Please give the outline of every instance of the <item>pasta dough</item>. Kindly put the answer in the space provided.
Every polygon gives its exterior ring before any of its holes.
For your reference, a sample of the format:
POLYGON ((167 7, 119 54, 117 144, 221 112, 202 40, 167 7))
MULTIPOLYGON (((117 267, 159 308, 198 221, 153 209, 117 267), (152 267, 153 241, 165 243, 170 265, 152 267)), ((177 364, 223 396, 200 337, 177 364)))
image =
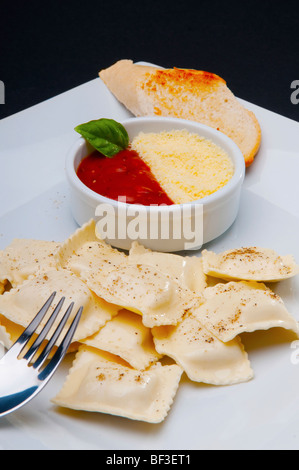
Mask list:
POLYGON ((87 345, 119 356, 131 365, 134 369, 145 369, 162 357, 156 350, 153 341, 151 330, 143 325, 141 316, 127 310, 121 310, 112 320, 108 322, 94 335, 81 342, 87 345))
POLYGON ((116 357, 91 348, 81 346, 65 383, 58 395, 52 400, 55 404, 74 409, 106 413, 136 420, 140 420, 153 423, 158 423, 164 420, 171 406, 178 387, 182 372, 178 365, 162 366, 159 362, 145 371, 137 371, 116 357))
POLYGON ((173 325, 177 323, 186 311, 194 305, 197 301, 188 291, 183 289, 172 279, 151 267, 137 264, 126 266, 112 270, 109 274, 104 277, 96 273, 92 273, 81 277, 93 291, 99 296, 109 302, 113 302, 127 309, 142 315, 144 325, 151 328, 155 326, 164 325, 173 325))
MULTIPOLYGON (((21 286, 11 290, 0 297, 0 311, 2 315, 15 324, 25 327, 27 326, 53 292, 56 290, 57 294, 49 310, 49 314, 53 311, 61 297, 65 295, 65 308, 62 309, 56 320, 54 325, 58 324, 59 320, 71 302, 74 302, 74 314, 81 306, 85 307, 78 327, 73 338, 73 342, 83 339, 93 334, 117 313, 119 308, 104 301, 91 292, 85 284, 76 276, 71 272, 60 270, 52 270, 23 282, 21 286)), ((70 325, 72 315, 65 326, 65 331, 70 325)), ((45 324, 46 316, 39 329, 45 324)))
POLYGON ((227 280, 249 280, 265 282, 269 282, 278 281, 292 277, 299 273, 299 267, 295 262, 293 256, 289 255, 283 256, 278 255, 274 250, 255 247, 245 247, 238 249, 228 250, 219 254, 209 251, 203 250, 202 254, 203 262, 203 269, 205 274, 227 280))
POLYGON ((242 281, 237 282, 233 281, 226 284, 217 284, 213 287, 206 288, 203 294, 206 301, 193 312, 202 324, 221 341, 228 342, 243 332, 252 332, 258 330, 264 330, 276 327, 279 327, 294 331, 298 335, 299 333, 298 324, 294 318, 288 312, 281 298, 261 283, 242 281))
POLYGON ((182 256, 174 254, 152 251, 144 247, 137 242, 133 242, 129 254, 129 262, 130 260, 154 267, 173 278, 184 288, 188 289, 199 294, 206 286, 206 276, 203 271, 202 263, 202 259, 196 256, 182 256))
POLYGON ((204 327, 202 325, 197 318, 190 314, 185 316, 181 322, 175 327, 158 327, 153 329, 154 342, 158 352, 170 356, 181 366, 192 381, 201 382, 216 385, 226 385, 248 381, 254 376, 248 358, 240 339, 236 338, 226 343, 219 340, 204 327))
POLYGON ((180 319, 186 310, 200 300, 186 289, 180 286, 176 280, 158 270, 154 267, 145 265, 129 259, 124 253, 114 249, 102 241, 94 241, 94 223, 92 222, 79 229, 61 248, 57 254, 57 259, 63 268, 68 269, 77 274, 96 295, 107 301, 142 315, 144 325, 150 327, 168 324, 176 324, 180 319))
POLYGON ((229 385, 252 380, 253 372, 240 336, 244 332, 280 327, 299 333, 297 321, 289 314, 281 298, 260 281, 282 280, 296 274, 299 270, 292 257, 281 257, 271 250, 253 248, 230 250, 219 255, 204 250, 201 256, 184 257, 175 254, 154 252, 134 242, 128 254, 115 249, 97 237, 95 223, 92 219, 62 243, 15 239, 5 250, 0 251, 0 341, 7 349, 12 345, 54 290, 57 294, 50 313, 62 295, 67 299, 56 324, 70 302, 74 301, 74 313, 83 305, 83 313, 69 351, 79 351, 62 389, 53 400, 57 405, 80 410, 100 412, 158 424, 166 417, 172 404, 183 372, 193 381, 216 385, 229 385))
POLYGON ((45 272, 48 270, 56 267, 56 263, 54 255, 59 245, 59 243, 47 241, 24 239, 14 239, 8 247, 0 253, 0 283, 8 280, 13 287, 20 285, 23 281, 36 274, 45 272))
POLYGON ((57 266, 70 270, 80 277, 84 277, 86 274, 99 272, 103 277, 115 268, 126 264, 127 260, 127 256, 122 252, 113 248, 109 245, 95 236, 95 222, 92 220, 81 227, 63 243, 57 251, 55 255, 57 266))

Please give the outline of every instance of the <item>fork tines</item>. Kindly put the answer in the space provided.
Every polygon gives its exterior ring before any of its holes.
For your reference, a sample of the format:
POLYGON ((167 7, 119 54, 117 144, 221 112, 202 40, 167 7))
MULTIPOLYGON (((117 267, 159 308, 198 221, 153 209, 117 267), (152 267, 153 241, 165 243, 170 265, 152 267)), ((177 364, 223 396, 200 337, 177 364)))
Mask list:
MULTIPOLYGON (((57 292, 53 292, 41 309, 9 351, 16 353, 18 357, 24 350, 32 338, 38 327, 48 312, 57 292)), ((35 356, 48 334, 59 314, 65 301, 65 297, 62 297, 56 306, 53 312, 50 316, 45 325, 32 344, 22 358, 26 360, 29 364, 33 360, 35 356)), ((31 365, 36 369, 40 369, 49 356, 58 340, 61 333, 67 321, 70 316, 74 306, 74 301, 69 306, 49 340, 37 358, 31 365)), ((84 307, 80 307, 69 328, 53 357, 56 361, 61 359, 64 355, 70 344, 80 319, 84 307)))

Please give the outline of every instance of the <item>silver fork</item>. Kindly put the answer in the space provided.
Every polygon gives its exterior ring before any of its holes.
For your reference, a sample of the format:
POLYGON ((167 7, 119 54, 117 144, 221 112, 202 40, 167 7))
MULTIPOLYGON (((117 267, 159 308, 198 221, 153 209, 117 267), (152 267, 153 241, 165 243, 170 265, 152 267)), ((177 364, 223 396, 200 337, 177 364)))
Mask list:
POLYGON ((66 323, 73 309, 74 302, 71 303, 51 337, 41 352, 38 351, 50 330, 62 307, 65 297, 62 297, 40 333, 28 350, 21 355, 36 331, 37 328, 49 309, 57 292, 53 292, 47 301, 29 325, 0 361, 0 418, 16 410, 27 403, 41 391, 53 375, 64 357, 70 344, 80 319, 83 309, 81 306, 72 322, 70 327, 59 345, 52 358, 46 363, 46 362, 66 323))

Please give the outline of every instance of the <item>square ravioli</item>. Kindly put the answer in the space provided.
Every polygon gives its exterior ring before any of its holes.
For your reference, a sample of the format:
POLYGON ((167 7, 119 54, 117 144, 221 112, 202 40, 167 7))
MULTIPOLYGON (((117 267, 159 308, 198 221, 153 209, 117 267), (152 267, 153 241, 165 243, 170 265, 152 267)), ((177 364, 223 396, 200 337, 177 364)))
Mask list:
POLYGON ((173 278, 183 287, 197 293, 201 292, 206 286, 206 276, 203 271, 202 259, 196 256, 181 256, 176 254, 159 252, 152 251, 139 244, 138 242, 133 242, 129 254, 129 261, 133 261, 154 267, 173 278))
POLYGON ((80 277, 84 276, 85 273, 93 273, 100 272, 104 276, 117 267, 121 266, 127 262, 127 256, 122 252, 112 247, 105 242, 97 238, 95 234, 95 221, 91 220, 78 229, 60 246, 55 255, 57 266, 68 269, 80 277))
POLYGON ((181 322, 175 327, 157 327, 153 329, 154 342, 158 352, 169 356, 179 365, 183 368, 190 380, 215 385, 229 385, 248 381, 253 378, 253 373, 246 353, 239 337, 229 342, 225 343, 219 340, 213 335, 191 314, 185 316, 181 322))
POLYGON ((59 246, 59 243, 48 241, 25 239, 14 239, 11 244, 0 253, 0 282, 9 281, 13 287, 20 285, 23 281, 28 279, 29 277, 38 273, 46 272, 48 270, 56 267, 55 253, 59 246))
POLYGON ((113 354, 119 356, 131 365, 134 369, 145 369, 160 359, 161 355, 157 353, 154 344, 151 330, 143 325, 141 316, 126 310, 121 310, 113 319, 109 321, 93 336, 81 341, 84 344, 113 354))
POLYGON ((200 302, 200 298, 194 295, 189 291, 180 287, 178 283, 154 268, 140 264, 124 266, 113 270, 107 275, 103 276, 98 272, 85 274, 82 278, 90 288, 100 297, 141 315, 144 325, 150 328, 161 325, 175 325, 182 317, 185 312, 194 305, 200 302))
POLYGON ((276 327, 280 327, 292 331, 298 336, 299 332, 297 321, 293 318, 287 310, 281 298, 263 284, 261 283, 242 281, 232 281, 225 284, 218 283, 213 287, 206 288, 203 294, 205 301, 197 308, 192 312, 207 329, 220 340, 225 342, 230 341, 242 332, 252 332, 256 330, 265 330, 276 327))
POLYGON ((222 279, 229 280, 249 280, 264 282, 275 282, 295 276, 299 273, 299 267, 295 262, 294 258, 290 255, 282 256, 278 255, 274 250, 257 247, 241 247, 243 248, 228 250, 219 254, 206 250, 202 250, 203 266, 205 274, 222 279))
MULTIPOLYGON (((41 324, 44 325, 48 316, 54 309, 61 297, 65 297, 64 305, 53 326, 57 325, 60 319, 71 302, 75 302, 73 311, 74 315, 80 307, 83 306, 83 312, 77 329, 73 339, 74 342, 87 337, 96 332, 119 311, 118 307, 111 305, 99 298, 89 290, 87 286, 76 276, 72 273, 65 270, 58 270, 52 270, 34 277, 25 281, 17 288, 12 289, 0 296, 0 311, 3 316, 15 324, 27 327, 30 322, 53 292, 57 293, 49 311, 41 324)), ((73 315, 71 315, 65 327, 65 331, 70 325, 73 315)))
POLYGON ((122 252, 112 248, 103 241, 95 240, 94 229, 95 229, 93 220, 76 231, 74 235, 61 246, 57 253, 57 263, 63 268, 70 270, 83 280, 90 289, 99 297, 108 302, 142 315, 144 325, 150 328, 163 324, 176 324, 186 310, 196 303, 199 297, 190 291, 180 286, 178 282, 174 279, 151 266, 144 265, 136 261, 129 261, 129 257, 122 252))
POLYGON ((158 423, 164 420, 168 413, 173 402, 181 378, 182 370, 178 365, 162 366, 160 362, 145 371, 139 371, 132 368, 115 356, 85 346, 81 346, 66 380, 61 390, 52 401, 57 405, 77 410, 81 410, 111 414, 131 419, 153 423, 158 423))

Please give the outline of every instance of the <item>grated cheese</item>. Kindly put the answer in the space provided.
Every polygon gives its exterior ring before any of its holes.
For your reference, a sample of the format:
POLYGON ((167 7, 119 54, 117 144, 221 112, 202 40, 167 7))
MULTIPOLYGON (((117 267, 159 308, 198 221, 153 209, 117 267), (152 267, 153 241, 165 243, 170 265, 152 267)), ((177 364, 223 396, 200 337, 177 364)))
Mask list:
POLYGON ((196 134, 191 133, 186 130, 173 130, 168 132, 164 131, 160 133, 139 133, 133 140, 131 146, 140 156, 151 169, 153 174, 161 186, 171 199, 177 204, 189 202, 205 197, 215 192, 227 184, 233 175, 234 169, 232 160, 224 150, 214 143, 196 134))

